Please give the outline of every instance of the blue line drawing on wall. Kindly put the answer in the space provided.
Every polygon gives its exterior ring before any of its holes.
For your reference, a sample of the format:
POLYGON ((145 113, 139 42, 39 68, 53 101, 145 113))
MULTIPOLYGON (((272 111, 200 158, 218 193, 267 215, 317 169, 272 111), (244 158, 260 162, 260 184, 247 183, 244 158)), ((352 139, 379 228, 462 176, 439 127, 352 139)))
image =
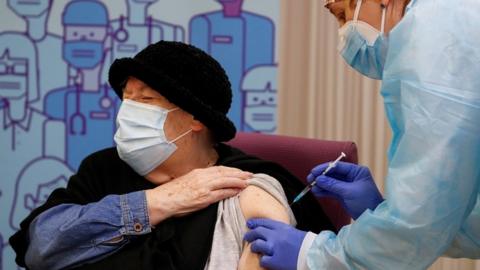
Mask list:
MULTIPOLYGON (((13 252, 6 242, 8 237, 17 230, 7 222, 10 214, 14 200, 16 179, 21 172, 32 160, 50 157, 58 160, 58 167, 65 171, 71 171, 62 161, 64 157, 64 148, 63 135, 65 131, 64 122, 51 120, 40 111, 30 105, 39 99, 39 90, 37 72, 38 67, 35 44, 22 33, 6 32, 0 34, 0 100, 2 100, 0 108, 0 150, 0 163, 4 169, 2 171, 2 181, 0 181, 0 221, 0 231, 3 237, 2 249, 4 258, 12 258, 3 260, 3 269, 15 269, 16 267, 13 260, 13 252)), ((53 168, 44 168, 48 170, 53 168)))
POLYGON ((18 230, 20 222, 33 210, 44 203, 52 191, 56 189, 56 188, 65 187, 69 178, 73 173, 69 168, 64 165, 62 160, 54 157, 43 157, 31 161, 22 170, 17 178, 15 189, 15 195, 10 213, 9 221, 11 227, 18 230))
POLYGON ((117 58, 131 57, 140 51, 140 50, 153 42, 163 39, 164 34, 161 26, 153 24, 153 21, 152 17, 147 15, 147 11, 152 1, 141 1, 127 0, 127 15, 122 15, 117 19, 110 21, 112 41, 111 56, 110 63, 117 58))
POLYGON ((61 56, 61 52, 62 38, 47 31, 47 23, 51 7, 52 0, 39 0, 34 2, 30 1, 14 0, 8 0, 8 7, 18 16, 25 20, 27 27, 25 34, 34 42, 37 52, 39 70, 38 68, 38 74, 40 99, 31 105, 41 111, 43 111, 43 99, 49 90, 57 88, 65 85, 67 81, 67 66, 61 56))
MULTIPOLYGON (((0 256, 3 257, 0 265, 0 270, 10 270, 23 269, 25 268, 18 267, 16 263, 15 262, 15 255, 16 257, 14 250, 7 244, 3 245, 5 246, 0 247, 0 251, 1 255, 0 256)), ((9 235, 5 235, 7 236, 3 236, 3 241, 7 242, 9 235)), ((1 234, 0 237, 1 239, 1 234)))
MULTIPOLYGON (((3 243, 4 242, 3 239, 1 232, 0 235, 0 269, 3 269, 3 243)), ((1 197, 1 193, 0 195, 1 197)))
POLYGON ((232 84, 233 96, 233 101, 228 116, 235 124, 239 130, 243 130, 243 112, 244 102, 242 93, 240 89, 241 81, 244 75, 251 67, 264 64, 266 65, 274 63, 274 23, 267 17, 242 10, 243 0, 217 0, 222 6, 222 10, 198 15, 192 18, 190 22, 190 43, 206 51, 219 61, 226 70, 232 84))
POLYGON ((150 6, 159 0, 126 0, 127 8, 127 15, 121 15, 116 19, 110 21, 110 25, 107 49, 108 51, 104 68, 102 71, 102 80, 107 82, 108 76, 108 68, 113 61, 118 58, 132 57, 148 45, 163 40, 180 41, 184 41, 185 37, 185 32, 182 26, 158 20, 147 14, 150 6))
POLYGON ((160 40, 165 40, 184 41, 184 29, 180 26, 164 22, 157 20, 148 15, 148 7, 159 0, 126 0, 128 15, 126 16, 121 15, 120 18, 110 21, 112 37, 112 54, 111 61, 117 58, 131 57, 149 44, 154 43, 160 40))
POLYGON ((100 2, 92 0, 76 0, 67 4, 63 13, 62 20, 64 31, 63 56, 70 66, 77 70, 78 77, 74 85, 56 89, 50 92, 45 99, 45 110, 47 115, 52 118, 64 121, 66 126, 66 160, 68 165, 75 170, 86 156, 98 150, 113 146, 113 136, 116 128, 115 123, 116 112, 119 105, 118 98, 108 85, 101 82, 101 71, 105 53, 105 48, 104 44, 107 37, 108 23, 108 12, 105 6, 100 2))
MULTIPOLYGON (((26 31, 18 32, 6 31, 0 34, 0 167, 1 174, 0 185, 0 245, 0 270, 20 269, 14 263, 15 254, 6 241, 18 227, 21 220, 34 208, 43 203, 46 197, 55 188, 65 186, 67 180, 85 156, 100 149, 114 145, 115 118, 120 102, 106 82, 109 65, 114 58, 134 56, 142 47, 159 39, 185 41, 185 31, 181 26, 163 21, 152 11, 158 7, 158 0, 125 0, 121 3, 117 1, 81 0, 58 1, 48 0, 7 0, 2 3, 0 15, 12 12, 26 23, 26 31), (128 11, 121 17, 110 21, 105 5, 110 5, 112 14, 119 14, 117 6, 126 2, 128 11), (114 54, 115 43, 125 45, 123 54, 114 54), (63 35, 61 24, 49 29, 53 20, 63 23, 63 35), (62 13, 54 12, 58 7, 52 5, 60 5, 60 12, 65 7, 62 13)), ((198 9, 178 12, 197 15, 190 20, 190 37, 191 43, 207 51, 219 60, 226 69, 232 80, 235 98, 230 115, 240 130, 259 132, 273 132, 276 126, 275 115, 269 116, 276 106, 276 85, 274 55, 274 24, 270 18, 242 10, 243 0, 209 0, 219 2, 221 10, 198 15, 198 9)), ((176 12, 181 5, 170 1, 161 8, 167 8, 169 12, 176 12)))
POLYGON ((274 65, 262 65, 251 68, 245 75, 243 79, 241 88, 244 94, 245 105, 244 110, 244 130, 265 133, 273 133, 276 131, 277 121, 276 113, 277 103, 277 67, 274 65))
MULTIPOLYGON (((13 204, 10 212, 9 223, 11 227, 16 230, 20 228, 19 224, 30 212, 44 203, 52 191, 58 188, 65 187, 69 178, 74 172, 64 164, 62 160, 54 157, 40 157, 29 162, 22 170, 17 178, 15 187, 13 204)), ((11 258, 11 261, 5 263, 10 265, 4 267, 4 269, 17 269, 13 260, 14 256, 13 251, 9 245, 5 245, 5 252, 12 253, 6 257, 11 258)))
MULTIPOLYGON (((153 18, 150 16, 146 19, 150 18, 152 25, 161 26, 163 33, 162 40, 185 42, 185 31, 182 26, 171 23, 153 18)), ((143 5, 145 3, 148 5, 158 2, 158 0, 127 0, 127 4, 129 5, 129 9, 135 7, 143 5)), ((141 16, 142 12, 133 10, 129 12, 130 16, 141 16)), ((146 10, 145 13, 146 15, 146 10)))

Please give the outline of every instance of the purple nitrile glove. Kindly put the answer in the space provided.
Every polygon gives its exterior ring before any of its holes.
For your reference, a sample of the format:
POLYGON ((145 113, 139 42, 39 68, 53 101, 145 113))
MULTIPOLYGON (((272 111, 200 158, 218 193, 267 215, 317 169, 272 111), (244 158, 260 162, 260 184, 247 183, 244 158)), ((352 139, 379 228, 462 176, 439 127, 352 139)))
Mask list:
POLYGON ((326 163, 316 166, 307 177, 308 182, 310 183, 316 180, 316 185, 311 189, 315 196, 319 198, 324 197, 333 197, 340 201, 353 219, 357 219, 367 208, 373 210, 384 200, 378 189, 368 168, 363 166, 345 162, 338 162, 336 166, 329 171, 326 175, 322 176, 322 172, 326 169, 329 163, 326 163))
POLYGON ((260 262, 260 266, 273 270, 293 270, 297 269, 297 262, 301 246, 306 234, 306 232, 298 230, 290 225, 280 222, 268 219, 257 218, 259 219, 251 219, 247 221, 247 225, 251 230, 245 234, 244 239, 252 244, 251 247, 252 252, 258 253, 262 255, 260 262))

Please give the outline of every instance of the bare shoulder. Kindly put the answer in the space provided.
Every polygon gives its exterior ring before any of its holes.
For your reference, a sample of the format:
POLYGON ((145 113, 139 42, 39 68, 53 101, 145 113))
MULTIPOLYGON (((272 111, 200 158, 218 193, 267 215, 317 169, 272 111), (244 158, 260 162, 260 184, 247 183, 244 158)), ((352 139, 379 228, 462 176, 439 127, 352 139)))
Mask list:
MULTIPOLYGON (((259 178, 255 185, 250 185, 240 193, 239 200, 242 212, 246 220, 253 218, 268 218, 287 223, 290 221, 288 211, 285 204, 286 200, 280 185, 276 180, 266 175, 266 180, 263 176, 259 178), (268 191, 280 194, 279 199, 269 193, 268 191), (285 201, 283 204, 278 200, 283 198, 285 201)), ((244 242, 243 250, 238 265, 238 270, 265 269, 260 266, 260 255, 251 252, 251 244, 247 242, 244 242)))
POLYGON ((254 185, 250 185, 240 193, 239 199, 241 208, 245 219, 256 218, 268 218, 289 223, 289 217, 287 213, 287 210, 284 205, 280 202, 273 196, 266 191, 264 189, 254 185))

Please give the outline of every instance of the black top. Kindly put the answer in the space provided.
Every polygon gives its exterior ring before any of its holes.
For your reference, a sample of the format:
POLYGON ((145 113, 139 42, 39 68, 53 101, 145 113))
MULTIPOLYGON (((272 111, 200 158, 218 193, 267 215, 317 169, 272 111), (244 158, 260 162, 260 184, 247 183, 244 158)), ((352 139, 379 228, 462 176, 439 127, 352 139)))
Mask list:
MULTIPOLYGON (((76 269, 99 269, 103 270, 114 269, 203 269, 209 256, 212 242, 218 204, 217 202, 206 208, 183 217, 166 219, 156 226, 150 234, 137 237, 120 250, 113 254, 97 262, 82 266, 76 269)), ((119 158, 115 148, 109 148, 95 153, 84 159, 77 173, 71 177, 66 188, 57 189, 51 194, 46 203, 33 211, 20 225, 21 229, 10 238, 10 244, 17 254, 16 263, 25 268, 25 255, 28 245, 28 236, 29 226, 35 217, 50 208, 63 203, 85 204, 98 201, 110 194, 124 194, 136 191, 154 188, 156 186, 136 173, 123 161, 119 158)), ((219 155, 218 165, 233 167, 254 173, 265 173, 277 179, 281 184, 289 202, 304 188, 303 184, 290 173, 278 164, 247 155, 237 149, 220 143, 216 148, 219 155)), ((300 201, 293 205, 292 209, 297 221, 297 229, 313 231, 317 233, 322 230, 335 230, 333 226, 313 196, 310 192, 300 201)))

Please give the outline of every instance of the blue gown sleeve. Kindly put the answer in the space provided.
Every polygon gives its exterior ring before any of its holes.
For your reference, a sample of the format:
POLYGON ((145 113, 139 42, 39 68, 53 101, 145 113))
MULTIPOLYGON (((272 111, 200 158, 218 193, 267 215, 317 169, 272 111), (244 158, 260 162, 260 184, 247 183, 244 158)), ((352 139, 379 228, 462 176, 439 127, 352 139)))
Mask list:
POLYGON ((83 264, 83 263, 96 261, 117 251, 127 243, 130 237, 146 234, 151 232, 145 195, 145 191, 138 191, 123 195, 110 195, 99 201, 85 205, 63 204, 56 206, 39 215, 31 224, 29 233, 30 243, 26 254, 25 261, 28 267, 33 270, 38 269, 62 269, 83 264))
POLYGON ((480 183, 480 124, 480 33, 478 29, 478 15, 480 11, 480 2, 473 0, 463 1, 461 5, 447 0, 422 0, 413 2, 401 22, 390 32, 388 54, 385 66, 382 89, 387 117, 394 132, 388 155, 389 161, 386 182, 386 200, 373 211, 366 211, 352 224, 343 228, 337 235, 327 231, 319 233, 308 252, 307 261, 309 269, 425 269, 452 247, 460 248, 462 257, 478 258, 479 229, 478 208, 477 201, 480 183))
POLYGON ((471 213, 467 219, 462 225, 459 232, 454 239, 452 243, 447 251, 444 255, 448 257, 457 258, 480 258, 480 196, 478 196, 476 205, 471 213))

